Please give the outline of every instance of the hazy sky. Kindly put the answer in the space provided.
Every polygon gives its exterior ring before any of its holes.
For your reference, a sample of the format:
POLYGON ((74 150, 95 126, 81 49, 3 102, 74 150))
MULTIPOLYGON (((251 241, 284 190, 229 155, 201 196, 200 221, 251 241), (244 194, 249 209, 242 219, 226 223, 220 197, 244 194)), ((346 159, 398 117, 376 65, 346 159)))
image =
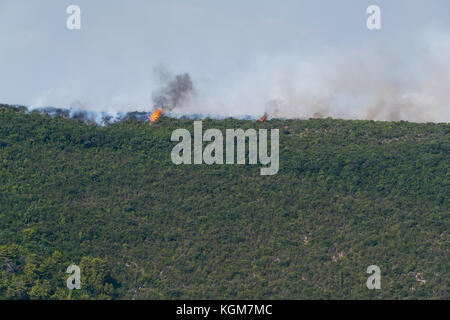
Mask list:
MULTIPOLYGON (((395 100, 384 102, 389 109, 416 98, 409 109, 394 117, 416 121, 449 121, 449 96, 439 86, 450 84, 450 39, 450 1, 446 0, 310 0, 306 1, 244 0, 163 0, 107 0, 64 1, 60 0, 0 0, 0 103, 67 107, 80 105, 87 108, 107 110, 152 109, 151 94, 159 84, 155 82, 153 68, 162 64, 174 73, 189 72, 193 80, 197 96, 184 112, 237 113, 259 114, 268 108, 268 101, 276 100, 278 104, 273 110, 284 116, 308 116, 318 109, 318 113, 345 118, 368 118, 380 99, 378 82, 393 83, 395 100), (370 31, 366 28, 366 8, 372 4, 381 6, 382 30, 370 31), (66 25, 66 9, 71 3, 81 7, 81 30, 67 30, 66 25), (433 114, 407 116, 409 112, 418 113, 417 102, 433 104, 433 114), (361 87, 360 77, 366 79, 373 73, 377 74, 361 87), (344 103, 356 105, 346 109, 344 103)), ((372 117, 384 119, 390 111, 383 110, 372 117)))

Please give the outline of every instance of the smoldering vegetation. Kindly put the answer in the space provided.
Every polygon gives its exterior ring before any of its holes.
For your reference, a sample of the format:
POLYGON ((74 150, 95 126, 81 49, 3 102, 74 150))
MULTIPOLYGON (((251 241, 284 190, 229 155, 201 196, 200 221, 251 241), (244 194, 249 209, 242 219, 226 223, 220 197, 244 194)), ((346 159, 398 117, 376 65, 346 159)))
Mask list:
MULTIPOLYGON (((28 110, 42 113, 54 117, 59 117, 72 119, 81 121, 89 124, 106 125, 117 122, 130 120, 145 121, 149 121, 149 116, 156 110, 160 109, 165 114, 174 112, 180 107, 189 103, 191 98, 195 96, 194 84, 189 73, 172 74, 165 66, 159 66, 154 69, 154 74, 159 86, 152 92, 152 106, 149 111, 136 111, 138 110, 124 112, 114 111, 96 111, 87 109, 79 100, 68 108, 46 107, 32 107, 28 110)), ((191 114, 184 116, 193 119, 200 119, 209 115, 201 114, 191 114)))
POLYGON ((83 122, 87 124, 96 125, 101 125, 99 126, 108 125, 117 122, 133 120, 147 122, 151 112, 134 111, 123 113, 109 113, 107 112, 75 109, 48 107, 37 108, 31 109, 24 107, 25 112, 36 112, 54 117, 58 117, 66 119, 71 119, 83 122))
MULTIPOLYGON (((121 112, 115 113, 100 112, 87 110, 76 110, 64 108, 48 107, 37 108, 31 109, 25 106, 20 106, 0 105, 6 108, 12 107, 17 109, 22 112, 35 112, 55 118, 56 117, 75 120, 91 125, 105 126, 124 121, 134 121, 149 122, 150 115, 154 112, 140 111, 133 111, 122 113, 121 112)), ((222 120, 228 117, 209 114, 188 114, 184 115, 168 113, 164 115, 175 118, 179 118, 195 120, 199 120, 209 118, 213 118, 218 120, 222 120)), ((257 118, 249 115, 244 115, 235 117, 236 119, 247 120, 257 120, 257 118)))

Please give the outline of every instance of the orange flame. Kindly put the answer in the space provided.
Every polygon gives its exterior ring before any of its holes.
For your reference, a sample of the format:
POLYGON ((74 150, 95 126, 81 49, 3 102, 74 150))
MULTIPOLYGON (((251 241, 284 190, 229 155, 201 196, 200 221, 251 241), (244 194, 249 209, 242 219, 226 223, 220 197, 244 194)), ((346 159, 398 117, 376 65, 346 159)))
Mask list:
POLYGON ((158 109, 157 108, 156 112, 150 115, 149 120, 150 122, 154 122, 157 121, 160 116, 162 112, 162 110, 158 109))
POLYGON ((266 112, 259 120, 260 122, 264 122, 266 120, 268 115, 267 114, 266 112))

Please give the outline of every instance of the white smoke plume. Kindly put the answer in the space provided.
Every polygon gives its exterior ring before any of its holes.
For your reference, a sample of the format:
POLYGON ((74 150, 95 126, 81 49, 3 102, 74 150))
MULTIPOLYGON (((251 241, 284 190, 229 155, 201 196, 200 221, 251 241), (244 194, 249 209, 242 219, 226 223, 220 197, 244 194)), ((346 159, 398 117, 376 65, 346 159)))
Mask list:
POLYGON ((420 35, 419 40, 411 46, 411 51, 399 53, 395 47, 369 46, 351 50, 339 50, 328 48, 316 53, 315 57, 297 57, 288 56, 259 58, 247 73, 241 75, 226 93, 210 95, 210 99, 202 100, 200 91, 200 100, 195 101, 186 109, 191 112, 210 113, 212 109, 224 115, 235 115, 245 113, 257 116, 267 112, 270 117, 295 118, 326 117, 349 119, 367 119, 391 121, 405 120, 413 122, 450 122, 450 36, 430 31, 420 35))

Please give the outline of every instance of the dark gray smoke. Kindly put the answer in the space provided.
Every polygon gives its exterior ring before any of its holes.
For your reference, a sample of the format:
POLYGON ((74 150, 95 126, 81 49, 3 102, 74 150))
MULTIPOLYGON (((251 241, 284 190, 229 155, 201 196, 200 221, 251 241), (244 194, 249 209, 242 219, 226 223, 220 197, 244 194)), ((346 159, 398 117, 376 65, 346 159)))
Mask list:
POLYGON ((168 112, 172 111, 176 108, 181 106, 189 100, 189 98, 193 96, 194 90, 193 83, 189 74, 188 73, 180 74, 173 76, 169 74, 166 70, 160 68, 154 71, 157 73, 157 78, 159 78, 159 81, 163 83, 161 87, 153 93, 153 102, 156 108, 162 109, 163 111, 168 112))

